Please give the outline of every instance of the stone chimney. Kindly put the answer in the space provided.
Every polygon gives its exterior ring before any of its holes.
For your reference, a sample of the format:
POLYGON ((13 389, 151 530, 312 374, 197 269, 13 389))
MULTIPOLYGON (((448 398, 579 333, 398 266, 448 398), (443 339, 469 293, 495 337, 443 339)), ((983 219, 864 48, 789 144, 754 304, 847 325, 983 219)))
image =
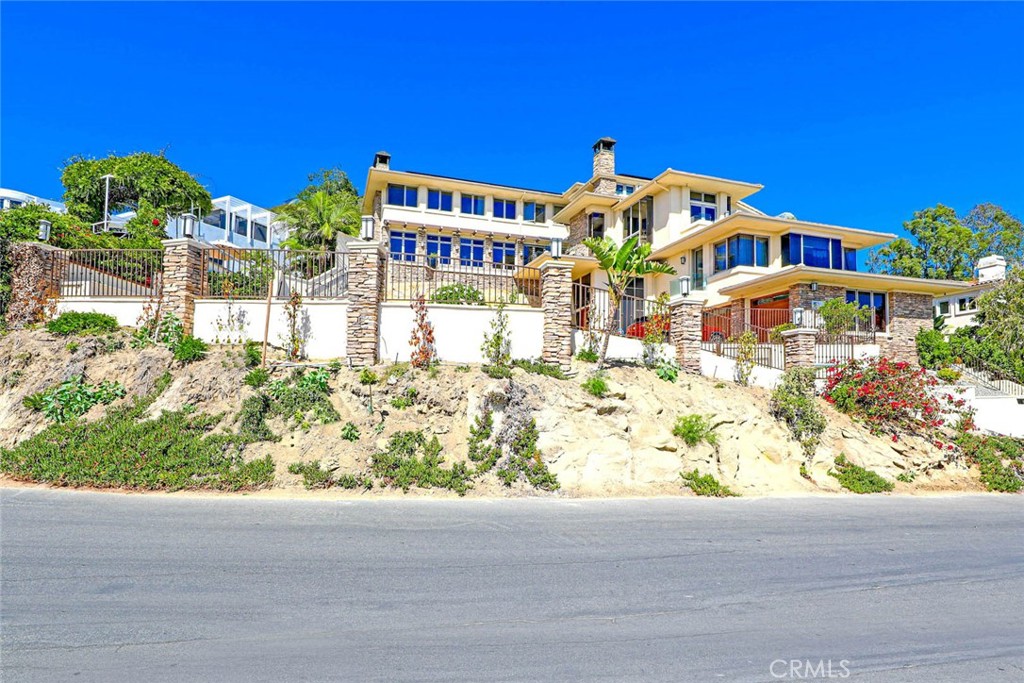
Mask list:
POLYGON ((380 151, 375 154, 373 166, 375 168, 383 170, 389 170, 391 155, 384 151, 380 151))
POLYGON ((999 281, 1005 279, 1006 269, 1006 259, 998 255, 994 255, 981 258, 977 264, 978 283, 983 283, 999 281))
POLYGON ((596 142, 593 147, 594 154, 593 159, 593 175, 614 175, 615 171, 615 161, 614 146, 617 142, 609 137, 603 137, 596 142))

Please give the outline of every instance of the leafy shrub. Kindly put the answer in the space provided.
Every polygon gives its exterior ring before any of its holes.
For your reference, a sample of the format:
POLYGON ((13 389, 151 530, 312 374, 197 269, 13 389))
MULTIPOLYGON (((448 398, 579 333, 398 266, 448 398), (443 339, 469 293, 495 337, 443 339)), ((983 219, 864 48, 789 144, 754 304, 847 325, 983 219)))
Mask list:
POLYGON ((521 359, 517 359, 512 362, 512 366, 520 368, 530 373, 535 374, 552 377, 556 379, 563 380, 567 378, 559 365, 555 364, 546 364, 539 360, 521 359))
POLYGON ((683 483, 693 491, 697 496, 720 497, 735 497, 739 495, 719 482, 713 475, 700 475, 698 470, 695 469, 691 472, 684 472, 680 473, 683 483))
POLYGON ((931 369, 937 369, 945 366, 953 362, 953 354, 949 344, 941 332, 934 329, 920 329, 915 338, 919 362, 924 367, 931 369))
POLYGON ((588 377, 581 385, 587 392, 596 397, 601 398, 605 396, 609 390, 605 375, 601 372, 597 372, 588 377))
POLYGON ((805 463, 801 463, 799 467, 799 473, 801 477, 807 480, 812 480, 811 476, 807 468, 805 463))
POLYGON ((908 484, 913 482, 916 477, 916 472, 909 470, 900 473, 897 477, 897 481, 908 484))
POLYGON ((244 356, 246 366, 252 368, 262 365, 262 348, 256 341, 249 340, 244 343, 244 356))
POLYGON ((459 365, 455 367, 455 372, 462 373, 468 373, 471 369, 469 365, 459 365))
POLYGON ((83 376, 77 375, 48 390, 28 396, 23 401, 23 405, 33 410, 43 412, 47 419, 60 424, 73 420, 89 411, 94 405, 101 404, 107 405, 127 394, 121 383, 105 381, 95 386, 85 383, 83 376))
POLYGON ((742 386, 747 386, 751 377, 755 363, 756 348, 758 340, 756 334, 750 330, 746 330, 739 336, 735 362, 736 382, 742 386))
POLYGON ((371 386, 377 384, 380 380, 377 374, 369 368, 363 368, 360 373, 359 378, 360 385, 371 386))
POLYGON ((497 470, 498 477, 506 486, 510 486, 522 475, 530 485, 543 490, 552 491, 557 490, 560 486, 555 475, 549 470, 541 458, 541 454, 537 447, 539 436, 535 421, 531 418, 521 428, 517 430, 509 445, 509 457, 497 470))
POLYGON ((507 366, 481 365, 481 370, 490 377, 496 379, 506 379, 512 377, 511 368, 507 366))
POLYGON ((476 470, 477 474, 485 473, 494 467, 501 455, 501 450, 499 446, 487 443, 492 435, 493 427, 493 418, 491 410, 484 410, 481 414, 476 416, 474 420, 474 425, 470 427, 470 436, 468 444, 468 458, 473 462, 477 463, 476 470))
POLYGON ((416 399, 418 395, 418 390, 414 387, 408 387, 401 395, 391 399, 390 403, 392 407, 401 410, 410 407, 415 404, 416 399))
POLYGON ((824 323, 825 329, 829 334, 839 334, 855 328, 857 322, 867 322, 871 315, 870 309, 859 306, 856 302, 846 302, 844 298, 837 297, 825 301, 817 311, 824 323))
POLYGON ((272 406, 271 399, 264 393, 259 393, 246 398, 243 402, 236 420, 239 424, 239 435, 242 440, 247 443, 265 441, 273 441, 277 438, 266 423, 267 417, 271 414, 272 406))
POLYGON ((678 417, 672 431, 673 435, 682 439, 687 445, 692 447, 703 441, 713 446, 718 446, 718 438, 714 430, 717 425, 712 425, 709 419, 697 413, 678 417))
POLYGON ((810 458, 814 453, 827 424, 825 417, 815 401, 815 371, 811 368, 792 368, 784 372, 780 384, 773 390, 770 401, 770 413, 777 419, 785 422, 794 438, 800 443, 805 455, 810 458))
POLYGON ((208 345, 201 339, 189 335, 183 337, 178 343, 173 346, 172 350, 174 359, 186 364, 200 360, 205 357, 208 350, 208 345))
POLYGON ((70 353, 74 354, 80 347, 79 343, 74 341, 67 343, 66 348, 70 353))
POLYGON ((794 323, 788 322, 774 326, 769 333, 769 341, 773 343, 783 343, 783 338, 782 333, 789 330, 799 327, 794 323))
POLYGON ((340 488, 347 489, 352 489, 361 488, 368 490, 373 489, 373 480, 369 477, 347 473, 342 473, 335 478, 335 485, 340 488))
POLYGON ((434 303, 449 304, 485 305, 485 299, 482 293, 477 289, 470 285, 458 283, 438 287, 431 298, 434 303))
POLYGON ((441 455, 442 447, 436 436, 427 439, 421 431, 402 431, 391 436, 386 451, 376 453, 371 458, 371 471, 384 485, 401 489, 406 492, 413 486, 425 488, 442 488, 457 492, 460 496, 465 494, 471 486, 471 474, 464 463, 456 463, 450 468, 441 468, 444 459, 441 455))
POLYGON ((951 368, 945 367, 938 370, 936 373, 937 378, 942 382, 948 384, 955 384, 961 377, 961 373, 951 368))
POLYGON ((499 303, 495 311, 495 315, 491 322, 490 332, 485 333, 481 351, 488 364, 493 368, 506 369, 510 367, 511 359, 511 338, 509 328, 509 322, 504 303, 499 303))
POLYGON ((240 490, 266 487, 273 483, 274 466, 270 456, 246 462, 241 454, 242 437, 229 434, 211 434, 221 417, 196 413, 192 410, 165 411, 156 419, 144 419, 146 411, 167 382, 161 380, 153 394, 126 407, 115 409, 102 419, 93 423, 74 421, 53 425, 11 449, 0 449, 0 469, 15 479, 49 483, 61 486, 90 486, 161 490, 198 489, 240 490))
POLYGON ((82 335, 92 335, 113 332, 117 330, 119 326, 116 318, 110 315, 93 312, 83 312, 69 311, 62 314, 46 323, 47 330, 53 334, 64 336, 75 334, 82 335))
POLYGON ((945 423, 945 415, 953 414, 970 415, 965 408, 966 401, 949 394, 938 396, 932 390, 939 382, 923 368, 916 369, 904 362, 893 362, 885 358, 851 359, 846 364, 828 369, 824 398, 841 411, 863 421, 873 434, 890 434, 895 442, 903 433, 930 435, 945 423))
POLYGON ((259 388, 266 384, 269 379, 269 373, 267 370, 260 368, 254 368, 244 376, 243 382, 247 385, 255 388, 259 388))
POLYGON ((835 470, 829 470, 829 475, 835 477, 843 488, 859 494, 886 492, 893 490, 894 486, 892 482, 887 481, 876 473, 851 463, 841 454, 835 460, 835 470))
POLYGON ((410 371, 410 364, 402 362, 395 362, 384 370, 382 379, 386 381, 393 377, 401 379, 410 371))
POLYGON ((331 472, 321 468, 319 460, 308 463, 291 463, 287 469, 291 474, 302 475, 304 487, 309 490, 316 489, 324 489, 333 486, 335 482, 331 472))
POLYGON ((1005 437, 981 436, 965 433, 960 436, 957 441, 966 458, 971 462, 977 464, 980 470, 980 479, 989 491, 1015 493, 1024 489, 1024 441, 1005 437))
POLYGON ((342 428, 340 434, 342 439, 352 442, 358 441, 360 437, 360 433, 357 426, 351 422, 347 422, 342 428))
POLYGON ((662 360, 654 369, 655 374, 661 379, 668 382, 673 383, 677 381, 679 373, 679 368, 674 362, 662 360))
POLYGON ((330 390, 328 385, 329 371, 321 369, 305 373, 298 371, 287 380, 272 381, 267 387, 267 392, 271 400, 269 410, 270 416, 280 416, 307 427, 310 419, 325 424, 340 421, 340 416, 331 403, 329 397, 330 390))
POLYGON ((599 359, 598 352, 590 348, 582 348, 577 352, 576 357, 577 359, 585 362, 596 363, 599 359))

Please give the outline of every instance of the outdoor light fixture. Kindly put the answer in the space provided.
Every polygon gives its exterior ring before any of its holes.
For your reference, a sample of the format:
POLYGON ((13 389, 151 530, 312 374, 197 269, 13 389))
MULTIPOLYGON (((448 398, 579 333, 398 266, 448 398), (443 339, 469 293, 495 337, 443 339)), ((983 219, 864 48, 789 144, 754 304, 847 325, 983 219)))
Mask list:
POLYGON ((690 293, 690 276, 682 276, 670 282, 670 296, 678 296, 687 297, 690 293))
POLYGON ((38 237, 39 241, 44 242, 48 241, 51 231, 51 222, 45 219, 40 219, 38 223, 38 237))
POLYGON ((551 254, 552 258, 556 259, 560 259, 562 256, 562 245, 563 239, 559 237, 556 237, 551 239, 551 254))
POLYGON ((182 234, 186 239, 190 239, 194 238, 194 235, 196 216, 190 213, 185 213, 180 216, 182 227, 182 234))
POLYGON ((374 237, 374 216, 370 215, 363 215, 361 218, 361 223, 360 238, 365 241, 371 241, 374 237))
POLYGON ((792 310, 792 322, 798 327, 802 327, 804 322, 804 308, 797 308, 792 310))
POLYGON ((104 231, 107 231, 109 222, 109 205, 110 185, 110 181, 116 177, 111 174, 107 174, 99 178, 105 181, 105 199, 104 204, 103 227, 104 231))
POLYGON ((810 291, 816 292, 818 289, 818 284, 816 281, 810 283, 810 291))
POLYGON ((685 265, 687 260, 686 255, 681 255, 679 261, 681 265, 685 265))

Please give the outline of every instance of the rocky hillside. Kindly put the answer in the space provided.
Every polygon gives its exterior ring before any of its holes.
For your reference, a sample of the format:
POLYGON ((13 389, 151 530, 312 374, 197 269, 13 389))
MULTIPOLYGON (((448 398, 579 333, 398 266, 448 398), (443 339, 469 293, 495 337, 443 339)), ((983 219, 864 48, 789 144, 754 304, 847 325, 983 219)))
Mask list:
MULTIPOLYGON (((483 407, 488 407, 497 436, 508 420, 534 419, 540 458, 561 485, 552 495, 519 480, 507 487, 495 470, 477 478, 468 496, 539 495, 582 496, 673 495, 689 492, 681 485, 680 471, 697 469, 744 495, 800 494, 841 491, 836 479, 828 474, 839 454, 895 483, 901 473, 914 472, 913 482, 896 482, 896 492, 981 490, 976 471, 921 440, 908 439, 897 443, 873 436, 822 402, 829 424, 813 459, 807 464, 800 447, 768 412, 768 391, 682 375, 674 385, 639 367, 611 368, 608 395, 599 399, 585 392, 579 383, 592 366, 580 364, 577 378, 562 380, 514 369, 511 379, 491 379, 477 367, 440 366, 429 373, 384 365, 374 369, 380 383, 363 384, 358 369, 335 368, 328 379, 330 403, 340 418, 325 425, 309 417, 277 415, 267 422, 278 439, 246 443, 244 458, 273 458, 275 489, 303 491, 301 475, 289 473, 289 464, 319 461, 322 469, 338 475, 367 473, 372 454, 387 449, 390 437, 400 432, 420 430, 428 437, 437 436, 446 466, 464 462, 470 465, 471 430, 483 407), (703 414, 716 426, 717 443, 688 446, 671 431, 678 416, 703 414)), ((120 382, 128 394, 107 405, 96 405, 81 419, 98 420, 108 411, 151 392, 165 373, 170 373, 170 383, 147 409, 149 417, 190 406, 197 412, 221 416, 216 431, 236 432, 243 402, 258 391, 242 382, 248 372, 241 349, 213 348, 203 360, 182 366, 163 348, 132 349, 124 332, 98 337, 60 337, 38 330, 12 333, 0 338, 0 448, 10 448, 46 428, 47 418, 23 405, 24 398, 82 374, 88 383, 120 382)), ((279 366, 271 371, 270 380, 288 378, 295 370, 279 366)), ((352 495, 395 495, 378 487, 352 495)))

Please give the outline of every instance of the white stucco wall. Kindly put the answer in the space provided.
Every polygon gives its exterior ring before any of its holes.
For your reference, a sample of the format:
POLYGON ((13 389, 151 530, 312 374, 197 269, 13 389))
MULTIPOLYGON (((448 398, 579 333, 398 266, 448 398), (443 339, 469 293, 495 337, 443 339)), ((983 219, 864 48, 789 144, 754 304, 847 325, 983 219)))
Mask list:
MULTIPOLYGON (((627 338, 614 335, 610 337, 607 358, 617 360, 636 361, 641 362, 643 358, 643 345, 639 339, 627 338)), ((675 347, 669 344, 659 344, 660 357, 666 360, 675 361, 675 347)), ((586 346, 584 332, 576 330, 573 337, 574 341, 573 349, 575 353, 586 346)), ((600 344, 600 335, 598 335, 598 344, 600 344)))
MULTIPOLYGON (((474 306, 429 304, 428 319, 433 324, 437 357, 443 362, 470 363, 485 362, 480 350, 485 333, 489 333, 496 309, 488 306, 474 306)), ((382 362, 409 360, 411 352, 410 341, 414 325, 414 313, 408 303, 384 303, 381 308, 379 352, 382 362)), ((543 336, 543 311, 539 308, 512 306, 505 309, 509 319, 513 358, 539 358, 542 352, 543 336)))
MULTIPOLYGON (((347 302, 331 301, 308 301, 303 303, 300 314, 300 326, 306 339, 305 353, 308 358, 323 360, 346 356, 347 302)), ((225 321, 228 313, 227 301, 219 299, 196 300, 194 335, 212 343, 218 336, 218 319, 225 321)), ((235 301, 233 305, 237 315, 241 316, 241 326, 244 338, 259 341, 263 339, 266 316, 266 301, 235 301)), ((287 326, 284 301, 271 303, 270 322, 268 340, 272 345, 283 346, 287 337, 287 326)), ((219 336, 224 339, 226 333, 220 332, 219 336)))
MULTIPOLYGON (((701 371, 705 376, 726 381, 735 381, 736 375, 736 365, 733 359, 717 355, 711 351, 701 350, 701 371)), ((770 389, 774 388, 783 374, 782 370, 755 365, 750 376, 750 383, 755 386, 759 386, 770 389)))
POLYGON ((979 429, 990 431, 994 433, 1017 438, 1024 438, 1024 405, 1018 403, 1017 399, 1012 397, 975 397, 969 402, 975 409, 975 422, 979 429))
POLYGON ((69 297, 59 299, 56 312, 61 313, 70 311, 87 312, 93 312, 111 315, 118 320, 119 325, 132 327, 136 326, 143 312, 143 308, 148 300, 144 298, 132 298, 112 297, 108 298, 90 297, 69 297))

